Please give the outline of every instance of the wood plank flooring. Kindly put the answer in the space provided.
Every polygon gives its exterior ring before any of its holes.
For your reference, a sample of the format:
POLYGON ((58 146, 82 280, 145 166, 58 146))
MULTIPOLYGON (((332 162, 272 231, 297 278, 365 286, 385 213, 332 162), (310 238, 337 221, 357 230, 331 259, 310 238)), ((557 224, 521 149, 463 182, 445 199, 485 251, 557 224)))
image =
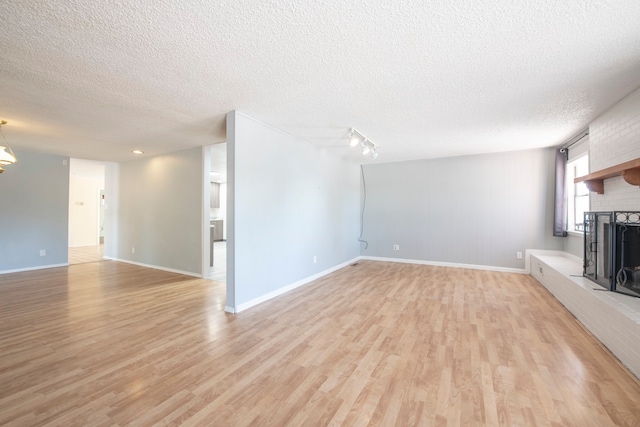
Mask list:
POLYGON ((224 314, 224 284, 110 261, 104 261, 53 269, 0 275, 0 426, 140 426, 163 425, 208 426, 364 426, 640 426, 640 384, 531 276, 463 269, 363 261, 237 315, 224 314))
POLYGON ((76 264, 90 262, 102 261, 104 253, 104 243, 99 245, 72 247, 68 247, 68 264, 76 264))
POLYGON ((210 272, 210 279, 219 282, 226 283, 226 253, 227 241, 219 241, 214 243, 214 266, 211 267, 210 272))

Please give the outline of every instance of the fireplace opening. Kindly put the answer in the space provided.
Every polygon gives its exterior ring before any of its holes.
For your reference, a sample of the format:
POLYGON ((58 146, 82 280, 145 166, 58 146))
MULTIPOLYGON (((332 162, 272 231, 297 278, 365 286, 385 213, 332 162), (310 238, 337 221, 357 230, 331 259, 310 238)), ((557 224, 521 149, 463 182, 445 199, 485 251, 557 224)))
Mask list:
POLYGON ((615 271, 614 281, 615 289, 619 292, 625 293, 640 297, 640 225, 633 224, 623 217, 623 222, 618 222, 618 218, 616 218, 615 231, 615 257, 613 260, 615 271))
POLYGON ((612 280, 610 254, 611 228, 613 212, 586 212, 584 223, 584 268, 583 275, 607 290, 612 290, 612 280))
POLYGON ((633 296, 640 297, 640 212, 585 212, 584 256, 583 275, 598 284, 609 290, 633 296))

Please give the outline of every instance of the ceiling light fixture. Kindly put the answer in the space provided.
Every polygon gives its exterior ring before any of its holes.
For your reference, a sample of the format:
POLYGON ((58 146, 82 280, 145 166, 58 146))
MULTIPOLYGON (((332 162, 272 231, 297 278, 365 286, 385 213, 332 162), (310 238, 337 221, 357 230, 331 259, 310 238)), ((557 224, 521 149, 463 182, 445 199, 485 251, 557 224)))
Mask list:
POLYGON ((0 145, 0 173, 4 172, 3 166, 11 165, 17 162, 17 159, 13 151, 9 145, 2 131, 2 125, 8 124, 6 120, 0 120, 0 134, 5 145, 4 146, 0 145))
POLYGON ((144 152, 144 151, 137 149, 131 151, 133 152, 131 153, 136 154, 143 154, 144 152))
POLYGON ((377 150, 377 145, 372 142, 361 133, 353 128, 351 128, 349 134, 349 143, 351 147, 355 147, 359 145, 361 147, 363 155, 371 154, 372 159, 377 159, 378 155, 377 150))

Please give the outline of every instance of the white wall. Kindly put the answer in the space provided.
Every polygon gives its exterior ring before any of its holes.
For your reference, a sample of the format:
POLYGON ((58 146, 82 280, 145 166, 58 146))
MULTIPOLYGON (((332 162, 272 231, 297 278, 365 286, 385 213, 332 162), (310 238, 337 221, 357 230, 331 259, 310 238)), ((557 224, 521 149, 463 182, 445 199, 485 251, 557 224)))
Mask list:
POLYGON ((119 178, 117 215, 118 221, 116 258, 122 260, 199 276, 202 272, 202 261, 203 229, 202 225, 203 189, 203 157, 202 148, 198 148, 124 162, 119 165, 119 178))
POLYGON ((360 254, 357 239, 359 231, 359 167, 328 154, 324 151, 277 129, 257 121, 241 113, 232 111, 227 118, 228 158, 228 229, 229 241, 227 249, 227 306, 236 310, 260 298, 284 288, 292 284, 355 258, 360 254), (317 256, 317 263, 313 263, 313 256, 317 256))
POLYGON ((217 211, 217 216, 223 220, 223 239, 227 240, 227 220, 226 222, 227 214, 227 183, 220 183, 220 207, 217 211))
POLYGON ((100 190, 104 190, 105 172, 105 167, 103 163, 77 159, 70 159, 69 217, 69 247, 96 245, 99 243, 100 190))
POLYGON ((0 211, 0 228, 2 232, 0 239, 0 272, 67 264, 68 258, 69 158, 25 151, 14 149, 19 163, 5 167, 6 171, 0 175, 0 199, 2 203, 0 211), (40 250, 45 250, 45 255, 40 257, 40 250))
MULTIPOLYGON (((590 139, 590 171, 593 172, 640 157, 640 89, 637 89, 596 119, 589 125, 590 139)), ((604 180, 604 195, 591 193, 591 210, 596 211, 625 210, 640 211, 640 189, 636 186, 627 184, 621 177, 604 180)))
POLYGON ((516 252, 523 252, 527 249, 562 249, 562 239, 552 237, 554 150, 523 151, 425 160, 365 165, 364 170, 366 185, 366 207, 364 217, 364 238, 369 244, 368 248, 362 247, 361 254, 366 256, 523 269, 526 260, 516 258, 516 252), (392 249, 394 244, 401 246, 399 252, 392 249))
POLYGON ((584 236, 581 234, 570 234, 564 238, 563 251, 564 251, 578 257, 583 258, 584 254, 583 247, 584 249, 584 236))
POLYGON ((119 221, 120 173, 120 164, 116 163, 105 163, 105 183, 104 238, 104 257, 118 258, 119 221))

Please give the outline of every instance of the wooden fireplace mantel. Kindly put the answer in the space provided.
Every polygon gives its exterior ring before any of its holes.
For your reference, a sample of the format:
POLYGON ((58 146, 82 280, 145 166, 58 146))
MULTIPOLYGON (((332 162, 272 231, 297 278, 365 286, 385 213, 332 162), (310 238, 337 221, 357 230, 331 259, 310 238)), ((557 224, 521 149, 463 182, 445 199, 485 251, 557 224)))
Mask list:
POLYGON ((604 194, 604 180, 618 176, 622 176, 626 182, 632 185, 640 186, 640 158, 639 158, 601 170, 585 176, 575 178, 574 183, 584 182, 589 190, 598 194, 604 194))

